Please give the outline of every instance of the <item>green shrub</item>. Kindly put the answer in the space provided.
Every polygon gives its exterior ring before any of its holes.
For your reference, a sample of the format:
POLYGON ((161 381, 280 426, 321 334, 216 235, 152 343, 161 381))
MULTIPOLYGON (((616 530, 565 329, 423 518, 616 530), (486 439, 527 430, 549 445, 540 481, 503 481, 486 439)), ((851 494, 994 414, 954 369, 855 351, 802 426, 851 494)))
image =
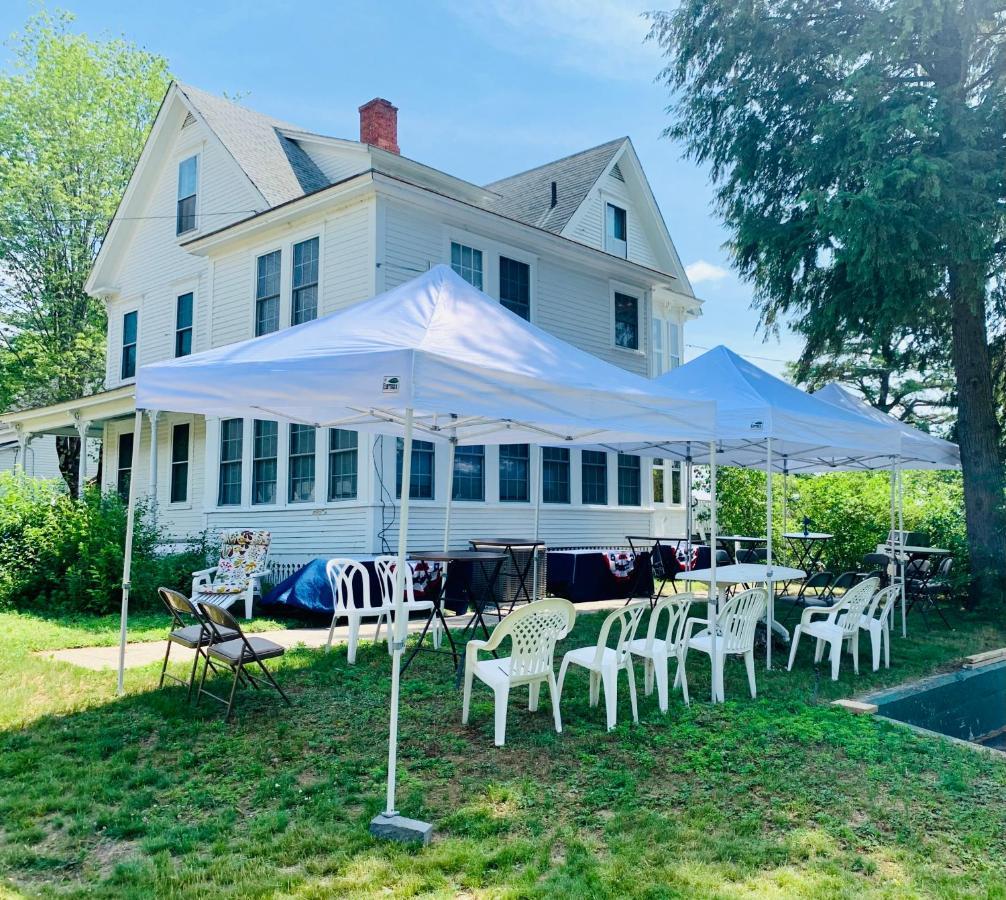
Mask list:
MULTIPOLYGON (((811 530, 829 533, 834 536, 826 546, 823 560, 828 570, 835 572, 860 569, 863 556, 885 540, 890 528, 890 473, 879 472, 848 472, 790 476, 788 480, 788 526, 790 531, 801 531, 805 515, 811 530)), ((906 530, 923 532, 930 545, 948 548, 953 552, 959 576, 968 570, 962 480, 959 472, 905 472, 904 477, 904 523, 906 530)), ((724 467, 717 472, 719 533, 762 535, 765 530, 765 472, 724 467)), ((786 549, 783 539, 783 478, 777 475, 773 480, 774 507, 773 512, 775 545, 784 557, 786 549)))
MULTIPOLYGON (((116 493, 89 489, 80 501, 70 498, 61 480, 45 481, 13 473, 0 473, 0 608, 30 608, 54 611, 113 612, 120 604, 126 518, 126 505, 116 493)), ((163 552, 164 539, 149 508, 142 503, 137 508, 134 535, 131 603, 140 608, 157 603, 156 587, 165 586, 187 591, 192 571, 204 567, 212 548, 204 536, 199 536, 179 551, 163 552)))

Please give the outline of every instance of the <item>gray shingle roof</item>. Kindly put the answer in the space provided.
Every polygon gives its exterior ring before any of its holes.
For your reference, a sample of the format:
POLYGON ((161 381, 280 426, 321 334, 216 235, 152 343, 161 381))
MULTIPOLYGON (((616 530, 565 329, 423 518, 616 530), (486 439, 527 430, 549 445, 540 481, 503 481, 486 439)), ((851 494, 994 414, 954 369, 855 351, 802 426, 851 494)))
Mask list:
POLYGON ((628 139, 623 137, 486 185, 486 189, 501 195, 499 200, 490 206, 493 211, 557 234, 562 231, 616 153, 628 139), (551 184, 554 180, 557 184, 557 204, 551 208, 551 184))
POLYGON ((299 127, 254 111, 186 84, 178 84, 178 88, 193 105, 269 204, 275 206, 325 187, 329 182, 320 169, 298 143, 284 135, 282 131, 302 131, 299 127))

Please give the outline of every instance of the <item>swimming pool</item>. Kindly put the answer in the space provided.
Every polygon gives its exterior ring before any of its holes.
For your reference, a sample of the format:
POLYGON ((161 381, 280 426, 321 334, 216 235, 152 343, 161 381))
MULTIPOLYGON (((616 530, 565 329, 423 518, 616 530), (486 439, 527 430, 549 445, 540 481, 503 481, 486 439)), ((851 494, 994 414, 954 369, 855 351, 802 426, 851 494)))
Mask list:
POLYGON ((1006 752, 1006 659, 980 668, 959 670, 931 677, 915 683, 871 694, 864 699, 878 706, 878 715, 922 729, 1006 752))

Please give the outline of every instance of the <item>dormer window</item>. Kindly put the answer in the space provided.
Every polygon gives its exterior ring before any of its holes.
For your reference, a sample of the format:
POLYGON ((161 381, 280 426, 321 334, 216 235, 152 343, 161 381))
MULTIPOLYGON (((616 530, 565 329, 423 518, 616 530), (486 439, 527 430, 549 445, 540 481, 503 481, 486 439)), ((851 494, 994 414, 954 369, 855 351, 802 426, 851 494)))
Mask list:
POLYGON ((198 155, 194 155, 179 162, 178 171, 176 215, 176 234, 180 235, 196 229, 196 221, 198 174, 198 155))
POLYGON ((622 258, 627 258, 627 210, 607 202, 605 214, 605 251, 613 254, 622 258))

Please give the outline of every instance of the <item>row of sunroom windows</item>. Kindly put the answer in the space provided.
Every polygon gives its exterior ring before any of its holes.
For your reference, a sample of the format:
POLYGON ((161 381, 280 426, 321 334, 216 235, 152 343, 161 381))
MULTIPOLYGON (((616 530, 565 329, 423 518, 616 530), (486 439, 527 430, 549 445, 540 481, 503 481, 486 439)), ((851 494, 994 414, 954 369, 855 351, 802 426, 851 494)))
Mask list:
MULTIPOLYGON (((286 498, 289 503, 313 502, 318 498, 317 445, 319 428, 291 423, 287 451, 286 498)), ((253 420, 251 432, 251 502, 257 505, 276 504, 279 487, 279 424, 273 421, 253 420)), ((332 428, 320 431, 327 441, 327 465, 325 495, 328 501, 352 500, 358 497, 359 446, 357 431, 332 428)), ((245 463, 243 419, 227 419, 220 422, 219 464, 217 500, 219 506, 241 505, 245 463)), ((501 502, 531 502, 531 452, 528 444, 500 445, 498 453, 498 497, 501 502)), ((485 446, 460 446, 456 448, 452 484, 452 499, 462 501, 485 501, 487 469, 485 446)), ((561 504, 573 503, 570 450, 563 447, 542 448, 542 502, 561 504)), ((584 449, 581 453, 580 503, 603 505, 609 504, 608 453, 584 449)), ((436 448, 432 442, 413 440, 409 498, 433 500, 436 496, 436 448)), ((617 506, 642 506, 642 470, 639 456, 617 453, 617 506)), ((654 501, 664 502, 663 464, 657 459, 654 463, 654 501)), ((401 439, 396 440, 396 497, 402 496, 403 445, 401 439)), ((670 502, 680 502, 679 478, 672 478, 670 502)), ((179 462, 173 447, 173 466, 179 462)))

